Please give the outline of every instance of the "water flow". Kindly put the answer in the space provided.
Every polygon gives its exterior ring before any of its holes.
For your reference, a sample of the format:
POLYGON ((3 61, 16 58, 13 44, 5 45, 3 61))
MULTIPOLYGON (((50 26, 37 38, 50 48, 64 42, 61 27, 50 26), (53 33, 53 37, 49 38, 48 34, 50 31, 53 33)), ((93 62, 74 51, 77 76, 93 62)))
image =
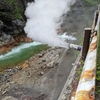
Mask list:
MULTIPOLYGON (((18 64, 22 63, 27 60, 35 54, 36 54, 43 50, 45 50, 49 47, 46 45, 44 45, 38 42, 33 42, 31 43, 23 43, 18 46, 13 48, 10 52, 3 54, 0 55, 0 67, 4 67, 5 65, 5 67, 18 65, 18 64)), ((65 40, 66 39, 76 40, 76 38, 71 35, 67 36, 69 35, 66 35, 66 33, 63 34, 59 36, 65 40)))
MULTIPOLYGON (((42 43, 37 42, 33 42, 31 43, 27 43, 21 44, 18 46, 13 48, 10 52, 3 54, 0 55, 0 60, 7 59, 11 57, 12 55, 16 55, 17 54, 22 53, 22 50, 28 48, 30 48, 34 46, 34 47, 38 45, 41 45, 42 43)), ((61 35, 58 36, 62 38, 62 40, 67 40, 65 39, 70 40, 76 40, 75 36, 74 38, 73 35, 67 35, 67 33, 64 33, 61 35)))
POLYGON ((31 42, 33 43, 28 43, 22 44, 18 46, 13 48, 10 52, 0 55, 0 60, 6 59, 11 57, 11 55, 15 54, 20 53, 23 49, 28 48, 32 46, 36 46, 42 44, 38 42, 31 42))

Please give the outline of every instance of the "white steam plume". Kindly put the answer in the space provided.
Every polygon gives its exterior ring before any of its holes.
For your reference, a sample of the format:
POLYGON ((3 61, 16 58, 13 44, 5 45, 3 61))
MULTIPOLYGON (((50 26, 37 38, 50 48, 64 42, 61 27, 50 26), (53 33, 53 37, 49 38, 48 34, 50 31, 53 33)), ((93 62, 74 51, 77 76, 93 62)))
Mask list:
POLYGON ((35 3, 31 2, 33 3, 28 3, 28 7, 26 9, 25 14, 28 19, 27 20, 26 25, 24 29, 27 34, 27 36, 31 38, 35 41, 38 41, 42 43, 47 44, 51 46, 57 46, 67 48, 69 48, 69 44, 67 43, 63 40, 57 35, 57 31, 56 31, 59 27, 61 23, 60 18, 64 13, 68 11, 70 7, 75 1, 76 0, 35 0, 35 3))

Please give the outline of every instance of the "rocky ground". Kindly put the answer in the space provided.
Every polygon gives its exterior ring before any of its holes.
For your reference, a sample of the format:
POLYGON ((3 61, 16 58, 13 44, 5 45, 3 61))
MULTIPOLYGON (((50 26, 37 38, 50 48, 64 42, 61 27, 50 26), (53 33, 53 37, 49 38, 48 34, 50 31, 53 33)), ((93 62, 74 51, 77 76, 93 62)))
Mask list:
MULTIPOLYGON (((39 54, 32 57, 28 60, 21 66, 16 66, 15 68, 11 68, 7 69, 3 72, 0 73, 0 99, 3 100, 10 100, 14 97, 8 97, 9 96, 13 96, 17 98, 19 100, 19 99, 23 100, 25 100, 20 98, 23 98, 23 95, 25 95, 25 93, 27 93, 33 91, 27 88, 31 86, 35 87, 34 86, 39 78, 41 77, 48 72, 49 72, 54 69, 58 67, 60 61, 58 60, 60 60, 61 52, 64 49, 60 48, 51 48, 46 51, 43 51, 39 54), (4 99, 6 98, 10 98, 11 99, 4 99), (6 95, 7 97, 5 97, 6 95)), ((38 93, 39 97, 35 96, 36 92, 34 95, 34 96, 29 93, 29 94, 34 97, 31 97, 36 99, 35 100, 45 100, 41 98, 45 98, 48 96, 44 94, 39 94, 38 93), (42 99, 37 99, 40 98, 42 99)), ((35 99, 25 99, 26 100, 34 100, 35 99)), ((15 100, 13 98, 12 100, 15 100)))

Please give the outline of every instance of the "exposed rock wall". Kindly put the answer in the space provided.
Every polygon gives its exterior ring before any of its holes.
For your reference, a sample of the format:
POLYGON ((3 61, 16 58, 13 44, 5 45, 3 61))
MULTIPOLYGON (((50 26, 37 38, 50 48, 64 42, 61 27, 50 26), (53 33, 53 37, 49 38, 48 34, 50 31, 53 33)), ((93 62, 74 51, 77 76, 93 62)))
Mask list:
POLYGON ((32 42, 32 39, 27 38, 25 33, 24 32, 25 21, 26 19, 24 15, 25 5, 23 2, 23 0, 0 0, 0 52, 1 50, 0 54, 1 52, 2 54, 4 49, 4 53, 6 50, 7 49, 8 52, 8 49, 7 48, 14 46, 15 45, 19 43, 17 42, 32 42))

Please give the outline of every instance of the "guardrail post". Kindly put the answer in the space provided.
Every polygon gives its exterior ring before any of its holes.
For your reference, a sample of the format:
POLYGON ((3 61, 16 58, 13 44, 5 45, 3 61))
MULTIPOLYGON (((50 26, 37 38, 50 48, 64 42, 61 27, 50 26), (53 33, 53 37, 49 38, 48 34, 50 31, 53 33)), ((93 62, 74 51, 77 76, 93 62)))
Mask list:
POLYGON ((85 60, 89 47, 90 42, 91 30, 93 29, 89 28, 85 28, 84 31, 85 29, 84 36, 83 46, 82 53, 82 59, 85 60))
MULTIPOLYGON (((95 12, 94 19, 94 20, 93 24, 94 22, 93 27, 93 31, 94 31, 97 24, 99 12, 97 9, 95 12)), ((99 10, 99 7, 98 8, 99 10)))

